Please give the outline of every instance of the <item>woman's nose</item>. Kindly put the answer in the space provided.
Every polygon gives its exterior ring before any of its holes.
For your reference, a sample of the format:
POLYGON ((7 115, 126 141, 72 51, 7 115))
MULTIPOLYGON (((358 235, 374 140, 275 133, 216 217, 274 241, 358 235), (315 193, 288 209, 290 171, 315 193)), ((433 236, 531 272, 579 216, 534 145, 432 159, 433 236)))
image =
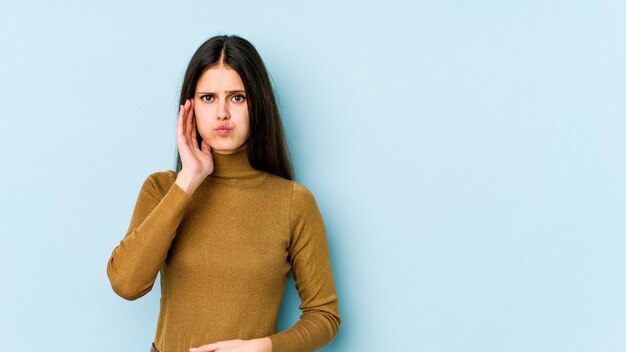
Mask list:
POLYGON ((225 119, 229 118, 229 115, 227 107, 225 102, 221 102, 218 106, 217 115, 218 119, 225 119))

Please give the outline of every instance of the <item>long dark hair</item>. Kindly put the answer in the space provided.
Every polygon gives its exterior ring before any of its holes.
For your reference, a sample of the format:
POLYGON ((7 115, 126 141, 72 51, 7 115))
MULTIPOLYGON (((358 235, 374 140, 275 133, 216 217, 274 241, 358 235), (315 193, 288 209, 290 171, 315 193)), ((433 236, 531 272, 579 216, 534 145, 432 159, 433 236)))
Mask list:
MULTIPOLYGON (((248 160, 253 168, 271 173, 289 180, 293 180, 293 170, 288 153, 284 132, 273 90, 266 68, 260 56, 254 46, 248 40, 236 35, 218 35, 207 40, 200 46, 192 57, 187 68, 181 90, 179 105, 185 103, 186 99, 193 98, 198 81, 204 71, 222 62, 237 72, 241 78, 247 95, 247 102, 249 114, 250 135, 247 147, 248 160)), ((178 149, 176 147, 176 173, 182 169, 182 163, 178 149)), ((198 145, 201 145, 202 137, 197 133, 198 145)))

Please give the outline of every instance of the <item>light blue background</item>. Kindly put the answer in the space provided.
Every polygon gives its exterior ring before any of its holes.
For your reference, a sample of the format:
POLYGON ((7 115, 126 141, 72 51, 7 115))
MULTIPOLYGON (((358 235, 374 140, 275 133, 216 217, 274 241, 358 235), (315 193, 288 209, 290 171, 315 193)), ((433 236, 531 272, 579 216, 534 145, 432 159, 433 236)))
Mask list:
MULTIPOLYGON (((480 1, 290 2, 192 1, 152 2, 14 1, 0 4, 1 195, 0 292, 0 332, 3 351, 147 351, 156 327, 160 289, 158 280, 150 294, 130 303, 114 294, 106 276, 107 259, 126 231, 140 185, 150 172, 174 168, 177 99, 185 67, 197 46, 215 34, 239 34, 253 42, 263 58, 274 81, 296 169, 296 180, 313 190, 326 223, 342 318, 339 335, 324 351, 624 351, 626 347, 626 251, 625 120, 626 5, 619 1, 480 1)), ((297 291, 290 280, 281 311, 280 331, 299 319, 297 291)))

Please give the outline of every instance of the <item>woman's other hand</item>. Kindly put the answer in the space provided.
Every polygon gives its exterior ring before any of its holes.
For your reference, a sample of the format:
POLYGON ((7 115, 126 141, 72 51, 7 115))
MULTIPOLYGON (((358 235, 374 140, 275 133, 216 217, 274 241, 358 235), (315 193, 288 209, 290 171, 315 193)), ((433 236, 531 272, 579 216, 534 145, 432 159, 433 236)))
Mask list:
POLYGON ((271 352, 272 348, 271 339, 268 337, 259 338, 250 340, 243 340, 239 339, 222 341, 210 344, 200 346, 188 349, 191 352, 260 352, 271 352))

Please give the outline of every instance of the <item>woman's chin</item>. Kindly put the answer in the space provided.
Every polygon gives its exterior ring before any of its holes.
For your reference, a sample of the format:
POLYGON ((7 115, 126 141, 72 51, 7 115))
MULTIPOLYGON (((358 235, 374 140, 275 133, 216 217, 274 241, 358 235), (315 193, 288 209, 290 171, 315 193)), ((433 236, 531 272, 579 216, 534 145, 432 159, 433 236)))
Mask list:
POLYGON ((235 145, 228 143, 229 144, 226 143, 222 144, 223 143, 218 143, 216 144, 209 144, 211 148, 212 151, 215 152, 222 154, 228 154, 245 149, 246 149, 248 143, 244 143, 239 145, 235 145))
POLYGON ((224 154, 229 154, 245 149, 245 147, 233 148, 220 147, 216 148, 212 147, 211 151, 215 153, 224 154))

